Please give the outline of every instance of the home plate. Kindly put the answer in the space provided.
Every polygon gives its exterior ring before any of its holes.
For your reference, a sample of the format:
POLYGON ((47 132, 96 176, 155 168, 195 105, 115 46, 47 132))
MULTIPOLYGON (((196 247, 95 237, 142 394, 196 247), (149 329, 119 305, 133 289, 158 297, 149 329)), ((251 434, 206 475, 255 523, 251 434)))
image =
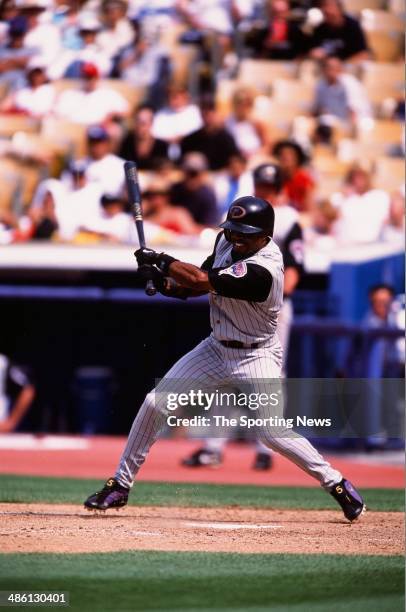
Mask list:
POLYGON ((253 530, 266 529, 276 529, 281 527, 281 525, 268 525, 239 523, 229 523, 209 522, 205 523, 201 522, 185 522, 183 526, 189 527, 206 528, 224 530, 232 530, 249 529, 253 530))

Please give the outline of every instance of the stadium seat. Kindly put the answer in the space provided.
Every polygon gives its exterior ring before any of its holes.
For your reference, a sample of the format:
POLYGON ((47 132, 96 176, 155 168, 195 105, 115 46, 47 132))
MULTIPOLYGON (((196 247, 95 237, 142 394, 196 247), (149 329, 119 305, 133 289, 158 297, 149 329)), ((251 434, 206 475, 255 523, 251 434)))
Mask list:
POLYGON ((385 0, 344 0, 344 7, 346 11, 351 14, 357 14, 361 13, 361 11, 365 9, 376 10, 382 9, 385 3, 385 0))
POLYGON ((369 62, 363 67, 362 80, 368 94, 369 98, 373 104, 377 104, 381 103, 388 98, 398 99, 403 95, 404 89, 404 73, 405 69, 403 63, 385 63, 369 62))
POLYGON ((375 163, 375 174, 374 183, 376 187, 392 191, 400 189, 405 182, 405 168, 404 159, 384 156, 377 159, 375 163))
POLYGON ((397 121, 381 119, 383 120, 375 120, 369 129, 365 129, 360 132, 358 137, 361 142, 372 143, 383 144, 387 146, 400 144, 403 138, 404 128, 402 123, 397 121))
POLYGON ((11 138, 15 133, 20 132, 34 133, 40 131, 40 122, 34 118, 19 114, 7 114, 0 114, 0 137, 5 138, 11 138))
POLYGON ((0 159, 0 172, 18 176, 19 180, 17 197, 20 205, 24 207, 28 206, 31 202, 39 181, 46 177, 48 174, 47 170, 41 165, 16 158, 12 156, 5 156, 0 159))
MULTIPOLYGON (((405 26, 405 20, 398 15, 382 10, 363 9, 361 13, 361 25, 368 31, 374 30, 375 31, 398 32, 403 34, 405 26)), ((350 0, 351 4, 352 0, 350 0)))
POLYGON ((279 78, 288 79, 295 79, 298 75, 298 65, 293 62, 288 62, 267 60, 243 59, 240 64, 238 80, 246 85, 251 85, 264 90, 271 88, 275 80, 279 78))
POLYGON ((68 149, 71 155, 78 158, 86 156, 86 126, 80 124, 76 124, 65 120, 52 117, 49 117, 43 120, 41 134, 46 139, 52 139, 59 145, 68 149))
POLYGON ((0 195, 0 215, 3 213, 12 211, 15 198, 16 198, 19 186, 21 180, 18 173, 2 166, 2 159, 0 159, 0 180, 1 184, 0 195))
POLYGON ((284 102, 290 104, 294 101, 298 108, 302 109, 302 111, 306 111, 310 109, 314 96, 314 87, 298 80, 280 79, 275 79, 273 83, 272 92, 272 99, 279 102, 284 102))
POLYGON ((368 45, 372 53, 374 59, 379 62, 396 62, 401 58, 404 48, 404 40, 402 32, 389 32, 379 31, 375 31, 368 31, 367 34, 368 45))

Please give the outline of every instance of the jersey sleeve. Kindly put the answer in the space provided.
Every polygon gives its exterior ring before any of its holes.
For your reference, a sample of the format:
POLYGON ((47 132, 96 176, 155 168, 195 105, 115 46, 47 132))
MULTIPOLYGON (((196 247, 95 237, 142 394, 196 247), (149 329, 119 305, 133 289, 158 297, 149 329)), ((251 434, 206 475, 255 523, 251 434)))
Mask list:
POLYGON ((262 266, 254 263, 241 261, 225 268, 213 268, 208 271, 209 280, 211 285, 220 296, 248 301, 257 302, 262 302, 266 300, 270 292, 273 280, 270 272, 262 266))
POLYGON ((304 250, 302 229, 298 223, 295 222, 285 239, 283 251, 283 260, 285 269, 294 267, 301 275, 303 272, 304 250))

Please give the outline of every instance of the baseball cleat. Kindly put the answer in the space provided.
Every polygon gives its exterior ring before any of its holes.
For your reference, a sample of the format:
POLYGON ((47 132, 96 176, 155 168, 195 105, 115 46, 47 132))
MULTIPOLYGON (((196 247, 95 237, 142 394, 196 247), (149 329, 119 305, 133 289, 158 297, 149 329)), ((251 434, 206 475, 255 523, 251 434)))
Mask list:
POLYGON ((366 511, 366 507, 361 496, 351 483, 348 480, 344 479, 334 486, 330 493, 340 505, 346 518, 351 522, 355 521, 360 518, 362 514, 366 511))
POLYGON ((216 467, 222 464, 222 458, 221 453, 204 449, 200 449, 195 452, 189 457, 182 460, 182 465, 189 467, 201 467, 205 466, 216 467))
POLYGON ((252 469, 259 471, 264 471, 272 469, 272 464, 273 462, 271 454, 259 452, 256 455, 254 463, 252 467, 252 469))
POLYGON ((128 501, 129 489, 122 487, 115 478, 109 478, 106 482, 102 490, 91 495, 84 503, 85 508, 90 511, 99 511, 103 514, 106 510, 114 508, 118 510, 126 505, 128 501))

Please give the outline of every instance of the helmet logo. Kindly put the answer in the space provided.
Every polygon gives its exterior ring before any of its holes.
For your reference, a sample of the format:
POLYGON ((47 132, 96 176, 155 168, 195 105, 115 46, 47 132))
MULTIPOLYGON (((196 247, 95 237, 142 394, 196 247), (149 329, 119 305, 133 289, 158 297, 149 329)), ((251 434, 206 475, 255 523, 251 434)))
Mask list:
POLYGON ((244 217, 246 214, 246 210, 242 207, 237 205, 231 207, 229 213, 229 218, 234 219, 238 219, 244 217))

